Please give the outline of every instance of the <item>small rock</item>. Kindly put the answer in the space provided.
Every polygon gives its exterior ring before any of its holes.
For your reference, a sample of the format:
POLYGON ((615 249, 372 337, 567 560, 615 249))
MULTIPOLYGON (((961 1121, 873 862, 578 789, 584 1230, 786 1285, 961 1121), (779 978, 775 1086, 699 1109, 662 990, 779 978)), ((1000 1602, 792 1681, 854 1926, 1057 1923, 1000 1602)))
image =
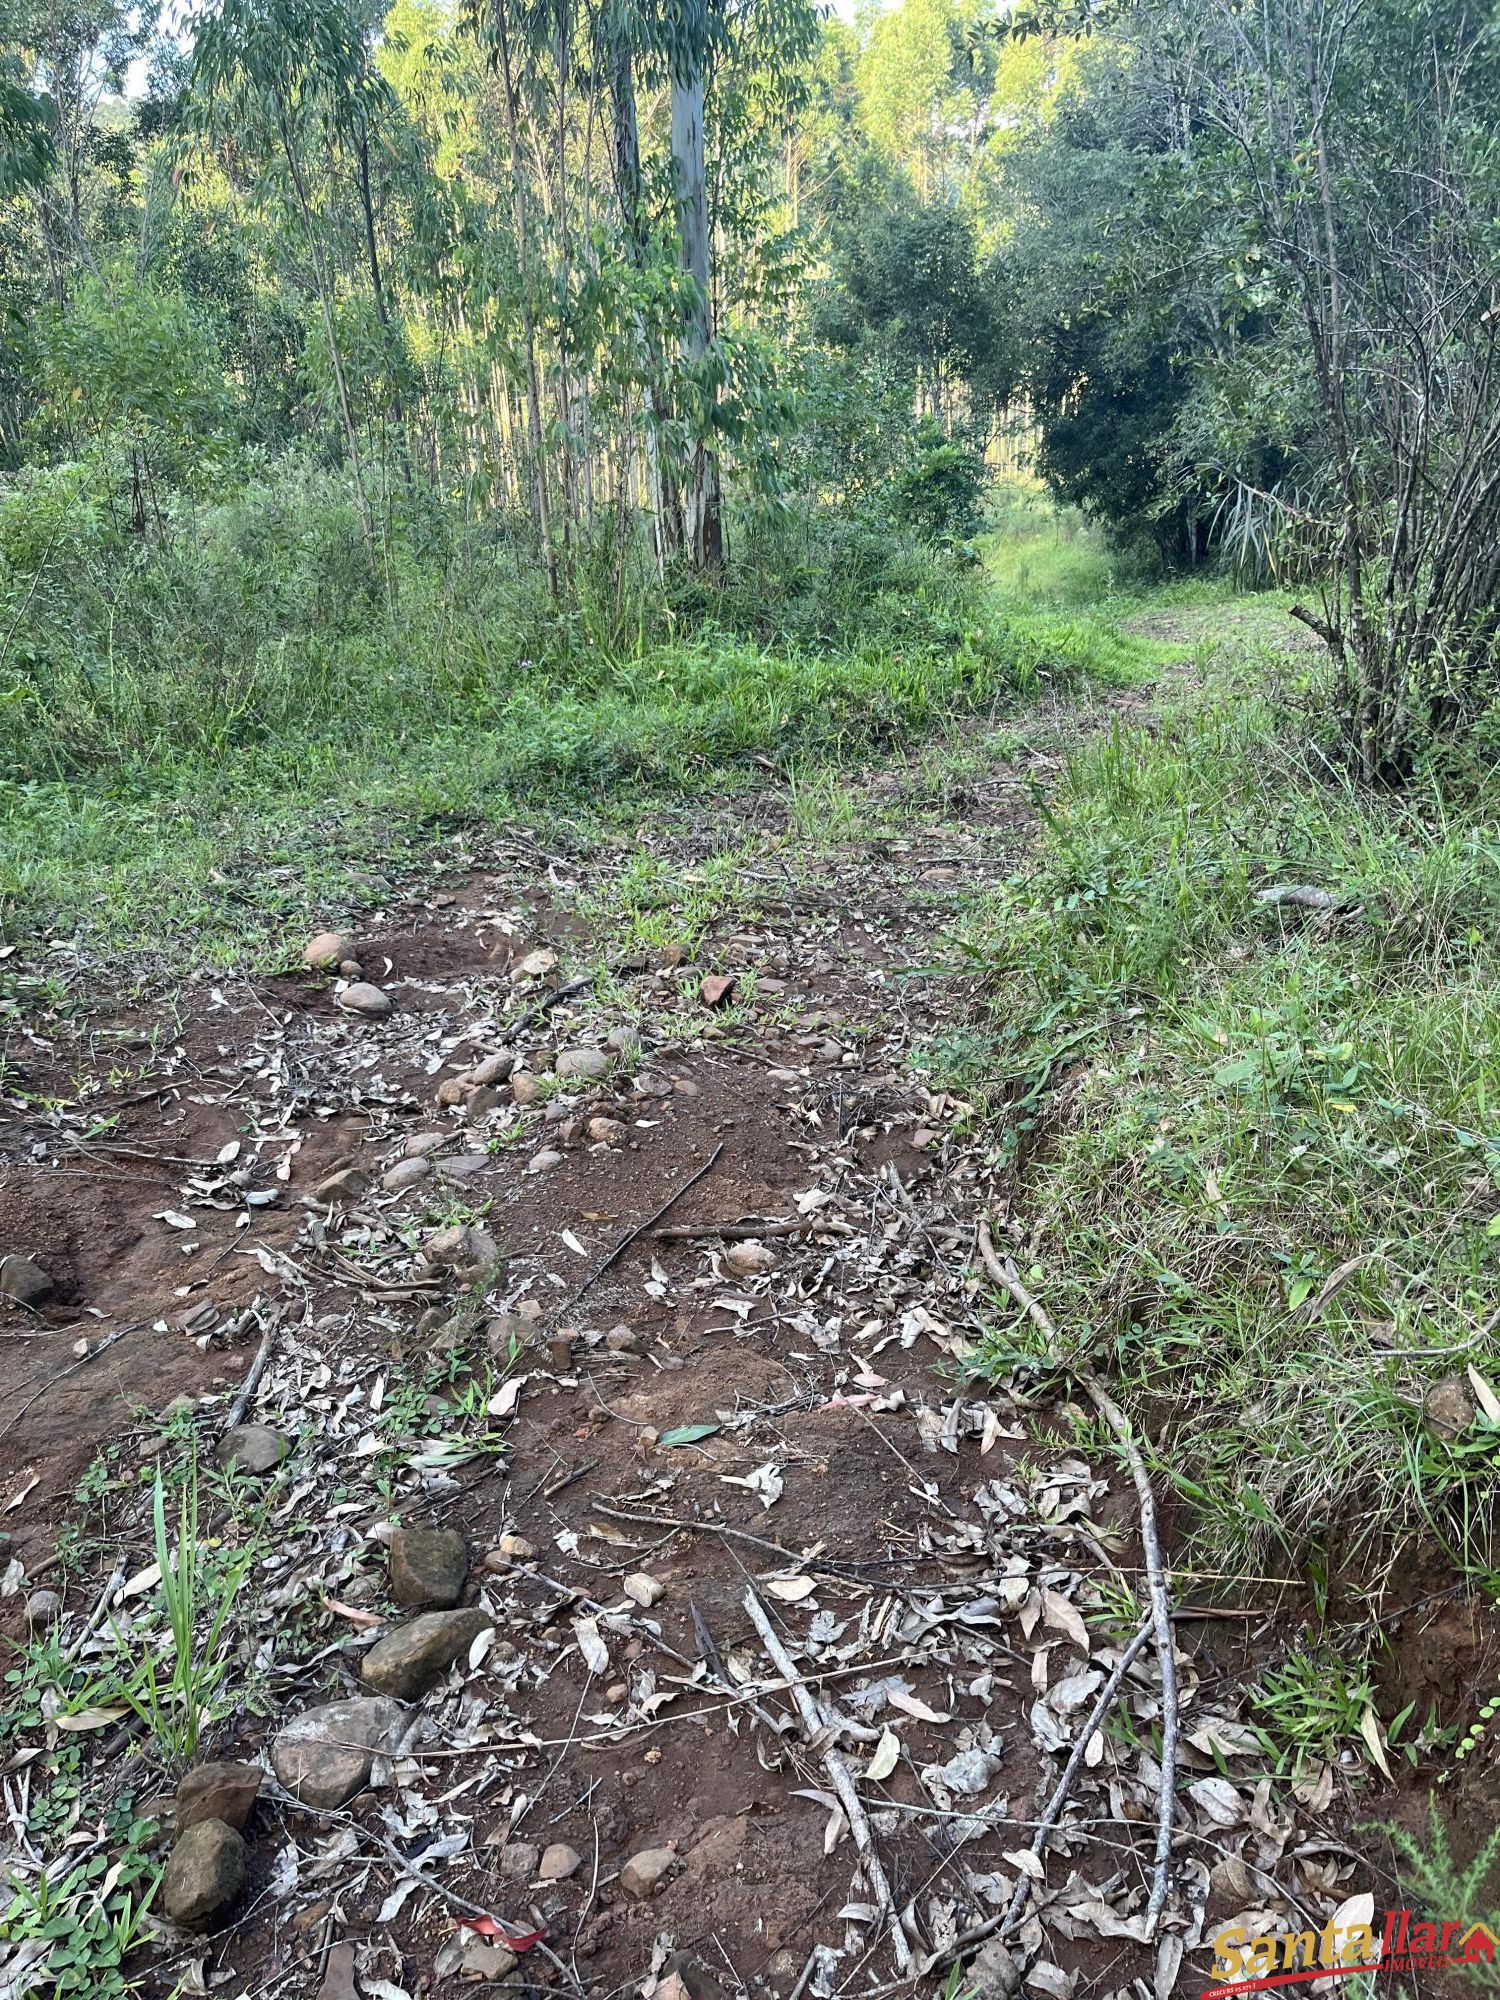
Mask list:
POLYGON ((304 966, 311 969, 329 970, 337 967, 353 953, 353 941, 346 933, 324 932, 311 939, 304 949, 302 960, 304 966))
POLYGON ((540 979, 555 970, 558 962, 556 953, 548 948, 539 948, 520 960, 511 973, 512 984, 540 979))
POLYGON ((432 1171, 431 1162, 424 1157, 411 1157, 400 1160, 383 1176, 382 1187, 389 1192, 403 1192, 429 1177, 432 1171))
POLYGON ((671 1080, 673 1093, 689 1099, 696 1098, 701 1094, 698 1084, 689 1078, 675 1078, 671 1080))
POLYGON ((599 1081, 608 1076, 610 1068, 610 1058, 602 1051, 590 1048, 564 1049, 558 1056, 554 1071, 560 1079, 571 1081, 599 1081))
POLYGON ((477 1086, 491 1086, 507 1080, 515 1067, 515 1058, 507 1053, 495 1053, 484 1058, 467 1071, 467 1081, 477 1086))
POLYGON ((395 1754, 410 1724, 407 1712, 399 1702, 376 1697, 352 1697, 305 1711, 280 1731, 272 1747, 271 1762, 277 1779, 295 1798, 318 1810, 338 1810, 369 1783, 376 1757, 395 1754))
POLYGON ((570 1878, 581 1865, 582 1856, 574 1849, 565 1843, 558 1842, 549 1844, 541 1856, 536 1879, 543 1881, 560 1881, 570 1878))
POLYGON ((461 1077, 446 1077, 440 1082, 436 1094, 436 1101, 441 1108, 452 1108, 462 1103, 470 1087, 461 1077))
POLYGON ((257 1797, 264 1775, 260 1767, 241 1762, 209 1762, 188 1771, 178 1785, 175 1801, 175 1823, 178 1836, 203 1820, 217 1820, 238 1832, 242 1831, 257 1797))
POLYGON ((404 1156, 408 1158, 426 1158, 442 1148, 448 1141, 450 1134, 446 1131, 425 1131, 411 1135, 405 1143, 403 1150, 404 1156))
POLYGON ((592 1143, 616 1147, 625 1144, 629 1136, 629 1129, 622 1121, 602 1116, 597 1116, 587 1121, 587 1136, 592 1143))
POLYGON ((515 1314, 505 1313, 487 1320, 485 1330, 487 1344, 492 1357, 503 1362, 511 1361, 530 1345, 535 1330, 532 1323, 515 1314))
POLYGON ((341 961, 338 968, 340 976, 347 981, 356 982, 362 978, 363 968, 359 960, 351 957, 341 961))
POLYGON ((641 1035, 635 1027, 627 1025, 620 1025, 611 1029, 605 1037, 606 1047, 623 1056, 632 1057, 638 1054, 641 1048, 641 1035))
POLYGON ((564 1155, 555 1149, 545 1148, 533 1155, 528 1164, 528 1173, 543 1173, 564 1164, 564 1155))
POLYGON ((290 1448, 287 1440, 277 1432, 264 1425, 252 1424, 238 1426, 224 1433, 215 1448, 216 1462, 223 1468, 233 1468, 256 1475, 265 1475, 275 1470, 286 1456, 290 1448))
POLYGON ((621 1869, 620 1882, 626 1893, 636 1900, 647 1900, 676 1864, 677 1858, 671 1849, 664 1847, 653 1847, 641 1851, 629 1858, 621 1869))
POLYGON ((384 1694, 406 1701, 421 1699, 468 1650, 482 1632, 493 1627, 493 1616, 479 1606, 467 1609, 438 1611, 419 1616, 381 1639, 365 1656, 360 1673, 364 1682, 384 1694))
POLYGON ((665 1593, 665 1587, 659 1579, 648 1573, 640 1572, 625 1576, 621 1586, 626 1595, 635 1603, 643 1608, 649 1608, 659 1602, 665 1593))
POLYGON ((51 1296, 54 1289, 53 1279, 42 1267, 25 1255, 11 1254, 0 1261, 0 1294, 28 1306, 39 1306, 51 1296))
POLYGON ((461 1270, 479 1271, 493 1267, 501 1261, 498 1247, 489 1232, 476 1226, 455 1225, 433 1233, 423 1245, 423 1255, 430 1264, 461 1270))
POLYGON ((49 1626, 62 1615, 63 1601, 60 1593, 50 1589, 36 1589, 28 1595, 25 1605, 25 1616, 28 1627, 34 1630, 49 1626))
POLYGON ((1450 1376, 1430 1385, 1423 1397, 1423 1414, 1430 1429, 1439 1439, 1448 1440, 1461 1435, 1474 1423, 1477 1413, 1475 1401, 1467 1384, 1460 1376, 1450 1376))
POLYGON ((476 1940, 465 1947, 460 1963, 461 1976, 469 1979, 491 1983, 504 1979, 514 1970, 519 1961, 515 1953, 500 1944, 476 1940))
POLYGON ((573 1342, 565 1336, 557 1335, 548 1338, 546 1345, 550 1361, 554 1369, 561 1373, 566 1373, 571 1369, 573 1361, 573 1342))
POLYGON ((486 1567, 505 1567, 534 1559, 536 1552, 534 1545, 525 1537, 512 1533, 506 1533, 501 1536, 494 1550, 486 1560, 486 1567), (494 1561, 495 1556, 499 1558, 498 1565, 494 1561))
POLYGON ((355 1202, 369 1190, 368 1178, 362 1170, 352 1167, 339 1171, 328 1177, 314 1189, 314 1200, 332 1206, 344 1206, 355 1202))
POLYGON ((510 1087, 514 1103, 521 1108, 529 1108, 539 1101, 542 1093, 542 1085, 538 1075, 528 1070, 514 1072, 510 1080, 510 1087))
POLYGON ((390 1594, 395 1603, 405 1606, 451 1607, 457 1603, 468 1575, 468 1560, 463 1534, 451 1529, 401 1529, 393 1532, 389 1550, 390 1594))
POLYGON ((479 1125, 488 1120, 498 1107, 499 1097, 496 1089, 489 1086, 468 1086, 463 1101, 465 1122, 471 1125, 479 1125))
POLYGON ((606 1349, 609 1353, 637 1355, 644 1353, 648 1343, 647 1334, 641 1329, 621 1324, 608 1330, 603 1338, 606 1349))
POLYGON ((242 1890, 246 1876, 246 1846, 239 1832, 217 1819, 206 1818, 189 1828, 176 1842, 161 1878, 162 1907, 169 1920, 183 1927, 199 1926, 232 1903, 242 1890))
POLYGON ((709 974, 700 982, 699 995, 703 1005, 710 1009, 718 1009, 727 1005, 733 997, 737 986, 737 976, 732 974, 709 974))
POLYGON ((974 2000, 1011 2000, 1020 1989, 1022 1977, 1021 1967, 1007 1946, 998 1939, 991 1939, 982 1946, 964 1971, 965 1990, 972 1993, 974 2000))
POLYGON ((724 1253, 725 1267, 737 1277, 749 1277, 767 1272, 775 1267, 776 1258, 765 1244, 755 1238, 730 1245, 724 1253))
POLYGON ((533 1843, 513 1841, 505 1846, 499 1857, 499 1873, 503 1879, 521 1883, 528 1883, 535 1879, 540 1862, 541 1848, 533 1843))
POLYGON ((370 1018, 381 1018, 392 1013, 392 1001, 381 988, 360 980, 343 989, 336 997, 336 1003, 342 1010, 370 1018))
POLYGON ((462 1183, 472 1180, 492 1164, 490 1154, 483 1152, 472 1152, 454 1155, 439 1162, 437 1169, 440 1178, 455 1183, 462 1183))

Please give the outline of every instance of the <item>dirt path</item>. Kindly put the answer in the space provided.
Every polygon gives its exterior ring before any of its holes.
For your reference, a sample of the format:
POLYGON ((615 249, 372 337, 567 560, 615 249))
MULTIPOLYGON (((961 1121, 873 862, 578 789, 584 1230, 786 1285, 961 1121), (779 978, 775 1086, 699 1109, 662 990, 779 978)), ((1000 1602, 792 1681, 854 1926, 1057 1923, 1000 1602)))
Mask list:
MULTIPOLYGON (((775 794, 660 825, 645 852, 543 853, 529 845, 361 926, 351 948, 392 1009, 369 1019, 343 1010, 336 974, 190 984, 146 1007, 90 1003, 8 1044, 0 1249, 32 1257, 56 1287, 36 1308, 0 1308, 4 1629, 53 1636, 68 1665, 32 1670, 4 1769, 14 1866, 28 1880, 62 1847, 108 1855, 120 1797, 171 1830, 175 1772, 111 1694, 122 1657, 166 1656, 152 1561, 149 1477, 201 1461, 202 1602, 232 1596, 198 1756, 268 1767, 246 1827, 247 1883, 196 1928, 167 1926, 128 1962, 147 1992, 396 2000, 468 1992, 815 1996, 938 1989, 960 1949, 973 1993, 1045 1996, 1196 1993, 1208 1982, 1207 1935, 1237 1909, 1341 1902, 1353 1868, 1282 1800, 1233 1776, 1255 1741, 1236 1719, 1246 1624, 1205 1616, 1179 1626, 1187 1744, 1168 1922, 1156 1938, 1144 1918, 1158 1795, 1159 1675, 1148 1645, 1123 1675, 1124 1707, 1088 1743, 1061 1828, 1041 1842, 1038 1819, 1143 1604, 1130 1482, 1073 1444, 1072 1411, 972 1374, 980 1341, 1005 1320, 982 1286, 974 1229, 996 1207, 996 1162, 983 1128, 941 1082, 941 1043, 964 1030, 973 996, 942 934, 957 899, 1015 862, 1034 785, 1055 766, 1054 723, 1042 718, 829 796, 831 840, 818 849, 775 794), (410 1702, 352 1798, 322 1786, 350 1740, 342 1710, 295 1772, 282 1733, 295 1715, 391 1686, 410 1702), (220 1475, 229 1405, 254 1356, 265 1360, 235 1450, 254 1467, 220 1475), (373 1652, 458 1595, 425 1663, 373 1652), (73 1757, 65 1805, 44 1808, 47 1754, 73 1757), (851 1826, 837 1765, 852 1776, 865 1824, 851 1826), (764 1623, 807 1686, 789 1690, 764 1623)), ((20 1929, 0 1992, 37 1991, 48 1944, 20 1929)))

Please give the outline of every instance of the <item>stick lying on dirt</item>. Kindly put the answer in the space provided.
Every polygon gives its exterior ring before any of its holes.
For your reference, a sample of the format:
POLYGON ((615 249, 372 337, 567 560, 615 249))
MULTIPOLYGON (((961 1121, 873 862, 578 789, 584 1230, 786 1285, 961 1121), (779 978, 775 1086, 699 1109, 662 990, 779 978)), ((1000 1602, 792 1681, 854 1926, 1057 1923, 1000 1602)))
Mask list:
POLYGON ((1169 1884, 1180 1714, 1173 1644, 1172 1610, 1156 1519, 1154 1492, 1128 1419, 1091 1370, 1060 1355, 1057 1330, 1043 1306, 1030 1294, 1009 1260, 1002 1260, 996 1251, 987 1222, 979 1222, 978 1245, 987 1273, 1031 1318, 1052 1349, 1050 1358, 1074 1377, 1112 1429, 1127 1460, 1138 1497, 1141 1540, 1145 1557, 1153 1627, 1162 1685, 1163 1741, 1160 1763, 1160 1793, 1153 1881, 1146 1914, 1152 1931, 1164 1908, 1169 1884))
POLYGON ((713 1169, 724 1149, 720 1141, 702 1167, 685 1180, 655 1212, 621 1238, 599 1264, 568 1298, 554 1319, 562 1312, 572 1308, 594 1284, 598 1282, 639 1238, 647 1233, 699 1182, 713 1169))
MULTIPOLYGON (((841 1753, 831 1743, 821 1753, 824 1766, 843 1809, 880 1909, 884 1915, 898 1966, 904 1976, 916 1972, 913 1957, 892 1892, 877 1852, 869 1822, 841 1753)), ((815 1740, 825 1725, 816 1702, 776 1632, 752 1587, 745 1593, 744 1606, 778 1672, 785 1679, 810 1741, 815 1740)))
POLYGON ((233 1430, 242 1423, 269 1362, 280 1320, 274 1315, 265 1330, 256 1353, 243 1379, 225 1422, 224 1430, 233 1430))
MULTIPOLYGON (((1031 1853, 1040 1858, 1049 1835, 1059 1819, 1091 1739, 1104 1720, 1131 1665, 1152 1635, 1154 1621, 1148 1617, 1122 1654, 1100 1692, 1093 1707, 1078 1733, 1071 1754, 1039 1822, 1031 1846, 1031 1853)), ((1019 1923, 1033 1885, 1031 1879, 1023 1872, 999 1930, 1002 1936, 1008 1935, 1019 1923)))

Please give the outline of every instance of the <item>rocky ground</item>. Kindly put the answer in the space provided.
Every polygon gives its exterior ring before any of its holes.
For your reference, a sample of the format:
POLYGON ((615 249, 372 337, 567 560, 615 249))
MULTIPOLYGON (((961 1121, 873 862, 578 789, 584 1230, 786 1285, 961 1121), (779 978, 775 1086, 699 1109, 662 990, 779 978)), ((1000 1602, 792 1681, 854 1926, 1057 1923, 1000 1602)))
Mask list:
POLYGON ((1323 1922, 1366 1883, 1330 1817, 1335 1771, 1274 1789, 1240 1703, 1257 1617, 1187 1574, 1174 1587, 1182 1744, 1165 1916, 1150 1918, 1164 1723, 1161 1663, 1148 1638, 1135 1488, 1061 1377, 974 1367, 1014 1310, 988 1283, 977 1231, 1023 1249, 990 1130, 946 1080, 943 1052, 974 1003, 943 930, 957 899, 1014 861, 1054 751, 1046 720, 963 747, 960 777, 916 766, 865 776, 850 824, 792 828, 778 792, 654 828, 649 850, 545 851, 524 839, 307 947, 301 969, 253 982, 201 974, 143 1000, 108 995, 98 969, 67 962, 5 1044, 0 1302, 0 1615, 18 1653, 3 1771, 13 1907, 0 1994, 124 1992, 60 1976, 59 1942, 119 1901, 122 1807, 141 1861, 166 1873, 123 1965, 145 1994, 407 2000, 467 1993, 806 1998, 915 1991, 1081 1998, 1200 1992, 1219 1923, 1323 1922), (193 1646, 174 1641, 152 1522, 158 1469, 169 1540, 191 1502, 193 1646), (143 1686, 161 1691, 162 1726, 140 1717, 143 1686))

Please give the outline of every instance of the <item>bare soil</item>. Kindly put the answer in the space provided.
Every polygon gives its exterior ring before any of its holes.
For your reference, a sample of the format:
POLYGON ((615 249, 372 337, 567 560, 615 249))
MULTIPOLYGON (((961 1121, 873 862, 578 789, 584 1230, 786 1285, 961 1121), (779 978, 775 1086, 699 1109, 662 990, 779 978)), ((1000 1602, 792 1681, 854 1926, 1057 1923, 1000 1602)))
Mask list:
MULTIPOLYGON (((1014 864, 1052 749, 1040 724, 1036 750, 933 798, 910 771, 868 773, 859 795, 890 819, 789 866, 776 796, 704 809, 653 834, 683 903, 716 851, 759 837, 733 902, 667 944, 599 916, 630 856, 511 852, 361 923, 355 950, 394 1008, 378 1022, 341 1013, 331 975, 198 976, 142 1001, 111 1002, 95 977, 6 1041, 0 1139, 0 1250, 34 1256, 57 1286, 40 1310, 0 1305, 1 1631, 20 1642, 33 1591, 62 1594, 61 1634, 85 1662, 159 1639, 151 1594, 128 1583, 152 1559, 144 1480, 196 1450, 205 1469, 205 1549, 256 1551, 218 1718, 199 1753, 261 1760, 291 1713, 359 1689, 360 1656, 389 1620, 385 1545, 392 1525, 460 1527, 495 1636, 425 1699, 423 1740, 341 1815, 316 1814, 267 1784, 250 1823, 247 1892, 202 1936, 163 1927, 134 1965, 145 1993, 440 1999, 463 1992, 820 1996, 930 1990, 1001 1928, 1018 1882, 1039 1878, 1007 1944, 1033 1995, 1197 1994, 1209 1981, 1212 1932, 1239 1912, 1318 1911, 1380 1882, 1347 1845, 1359 1807, 1346 1769, 1298 1792, 1264 1783, 1243 1739, 1243 1689, 1277 1639, 1276 1606, 1179 1594, 1186 1762, 1165 1941, 1147 1939, 1161 1691, 1149 1646, 1125 1681, 1125 1718, 1094 1739, 1062 1826, 1032 1861, 1038 1819, 1094 1693, 1132 1627, 1120 1607, 1141 1582, 1130 1481, 1074 1447, 1068 1403, 1021 1374, 1000 1387, 974 1370, 996 1310, 979 1281, 973 1230, 1006 1199, 982 1123, 935 1078, 933 1045, 968 1017, 974 990, 942 933, 955 901, 1014 864), (269 1482, 208 1476, 235 1389, 263 1348, 268 1362, 247 1411, 291 1446, 269 1482), (901 1979, 890 1923, 827 1770, 832 1747, 859 1778, 870 1829, 918 1973, 901 1979), (438 1089, 493 1051, 525 1060, 543 1101, 518 1107, 509 1084, 472 1124, 438 1089), (746 1610, 753 1588, 828 1718, 811 1742, 746 1610), (504 1261, 472 1280, 424 1258, 422 1244, 457 1220, 491 1232, 504 1261), (633 1025, 641 1042, 596 1083, 559 1089, 555 1057, 633 1025), (431 1176, 397 1194, 381 1178, 422 1130, 444 1133, 431 1176), (543 1937, 502 1975, 468 1916, 543 1937), (577 1869, 548 1883, 506 1861, 527 1844, 573 1848, 577 1869), (652 1847, 674 1856, 654 1894, 629 1894, 623 1864, 652 1847), (343 1206, 314 1192, 345 1166, 368 1184, 343 1206), (707 973, 738 978, 724 1008, 704 1004, 707 973)), ((73 1838, 98 1840, 99 1800, 127 1792, 170 1833, 174 1776, 138 1732, 101 1727, 89 1742, 90 1801, 73 1838)), ((60 1741, 54 1722, 7 1743, 11 1814, 60 1741)), ((1440 1675, 1448 1625, 1414 1620, 1409 1675, 1440 1675)), ((993 1954, 975 1975, 986 1997, 1010 1977, 993 1954)))

